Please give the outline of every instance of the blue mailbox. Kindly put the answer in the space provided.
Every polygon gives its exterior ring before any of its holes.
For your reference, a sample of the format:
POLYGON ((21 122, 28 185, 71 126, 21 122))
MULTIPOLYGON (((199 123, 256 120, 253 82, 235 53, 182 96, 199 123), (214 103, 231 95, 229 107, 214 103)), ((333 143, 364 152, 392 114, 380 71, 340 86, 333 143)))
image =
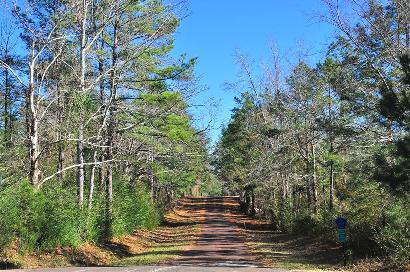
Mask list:
POLYGON ((336 224, 338 229, 345 229, 347 224, 347 219, 342 217, 338 217, 336 220, 336 224))

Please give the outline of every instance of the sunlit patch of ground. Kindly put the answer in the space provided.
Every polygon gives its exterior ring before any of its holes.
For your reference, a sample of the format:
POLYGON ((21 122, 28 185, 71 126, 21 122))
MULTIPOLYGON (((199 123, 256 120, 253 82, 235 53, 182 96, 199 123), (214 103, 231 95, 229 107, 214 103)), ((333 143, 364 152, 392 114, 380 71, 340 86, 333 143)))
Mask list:
POLYGON ((190 246, 197 238, 198 228, 194 225, 188 225, 190 226, 167 227, 163 227, 150 231, 140 231, 135 234, 138 238, 135 242, 129 242, 121 240, 120 244, 129 246, 129 255, 119 258, 111 263, 113 265, 140 265, 157 264, 177 258, 179 252, 190 246))

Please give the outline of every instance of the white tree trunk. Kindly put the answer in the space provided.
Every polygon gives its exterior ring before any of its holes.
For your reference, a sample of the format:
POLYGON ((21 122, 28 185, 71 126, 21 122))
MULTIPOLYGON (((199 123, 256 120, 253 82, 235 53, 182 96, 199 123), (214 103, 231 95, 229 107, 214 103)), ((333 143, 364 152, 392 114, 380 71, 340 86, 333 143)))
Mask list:
POLYGON ((36 102, 35 93, 35 67, 36 63, 35 52, 35 42, 33 39, 31 47, 31 57, 29 67, 29 77, 28 100, 28 106, 27 104, 29 114, 28 118, 29 136, 29 146, 30 172, 29 176, 30 182, 35 188, 38 188, 40 183, 41 173, 39 166, 40 147, 39 136, 39 122, 38 118, 36 102))

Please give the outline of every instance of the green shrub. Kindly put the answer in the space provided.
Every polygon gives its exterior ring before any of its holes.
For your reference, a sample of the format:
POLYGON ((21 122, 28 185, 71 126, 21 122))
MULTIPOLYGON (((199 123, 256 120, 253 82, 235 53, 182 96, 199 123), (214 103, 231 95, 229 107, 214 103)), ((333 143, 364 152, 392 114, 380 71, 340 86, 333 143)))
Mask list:
POLYGON ((45 202, 44 195, 35 192, 28 182, 24 182, 17 186, 12 186, 1 192, 0 199, 0 233, 3 233, 0 237, 0 244, 4 247, 6 246, 16 239, 21 249, 33 249, 37 247, 41 236, 41 231, 44 213, 42 211, 45 206, 45 202))
POLYGON ((14 188, 8 188, 5 190, 0 192, 0 234, 1 232, 0 239, 0 249, 4 248, 12 242, 15 237, 15 230, 18 225, 18 220, 19 213, 18 208, 14 200, 15 200, 12 193, 14 188))
POLYGON ((289 233, 293 232, 293 221, 294 217, 291 209, 288 202, 282 200, 278 202, 278 207, 276 211, 272 216, 273 218, 273 222, 276 228, 285 232, 289 233))
POLYGON ((158 226, 160 222, 160 215, 157 208, 153 202, 149 193, 143 186, 131 186, 120 182, 115 185, 114 192, 115 196, 113 206, 113 235, 123 235, 131 233, 138 228, 152 228, 158 226))
POLYGON ((103 196, 100 193, 94 196, 92 208, 91 209, 85 208, 81 211, 80 216, 77 222, 79 225, 79 231, 81 234, 82 240, 87 241, 96 242, 101 241, 104 237, 104 232, 105 214, 104 215, 105 209, 105 204, 103 196))
POLYGON ((60 246, 73 246, 75 247, 80 245, 82 241, 82 233, 81 228, 84 224, 82 219, 81 212, 78 207, 75 191, 66 188, 62 189, 59 185, 54 187, 44 188, 39 194, 44 195, 44 206, 40 218, 39 218, 41 226, 38 244, 43 248, 50 249, 60 246))
POLYGON ((353 192, 350 199, 348 199, 350 206, 346 214, 348 221, 347 231, 348 230, 349 241, 356 253, 365 253, 369 255, 381 254, 380 248, 377 243, 376 235, 379 233, 383 222, 383 215, 382 211, 384 206, 388 205, 388 195, 375 183, 369 183, 358 188, 353 192))
POLYGON ((223 183, 214 176, 212 175, 203 175, 205 176, 202 181, 201 186, 201 194, 205 196, 220 196, 222 195, 223 187, 223 183))
POLYGON ((295 216, 293 220, 291 230, 292 228, 292 233, 299 234, 308 234, 313 233, 313 232, 315 228, 318 223, 315 219, 313 215, 307 212, 303 213, 299 213, 295 216))
POLYGON ((82 237, 84 221, 80 211, 76 202, 76 194, 67 188, 63 189, 57 186, 52 187, 50 186, 37 191, 27 182, 22 182, 21 184, 10 187, 0 193, 0 234, 0 247, 5 247, 10 244, 13 240, 17 240, 20 250, 51 249, 60 246, 77 246, 83 241, 82 237))
POLYGON ((393 262, 399 264, 410 260, 410 214, 409 199, 402 201, 395 201, 388 207, 384 214, 384 226, 376 237, 377 241, 385 252, 390 258, 393 262))
MULTIPOLYGON (((0 249, 5 248, 14 241, 18 242, 19 250, 51 249, 63 246, 78 247, 83 241, 99 241, 103 236, 104 210, 105 206, 103 196, 96 194, 92 209, 78 207, 76 189, 51 183, 40 190, 35 190, 27 181, 20 184, 12 186, 0 192, 0 249)), ((134 187, 120 182, 114 188, 115 196, 113 206, 113 235, 123 235, 131 233, 138 228, 152 228, 160 224, 160 215, 149 194, 145 188, 141 186, 134 187)))

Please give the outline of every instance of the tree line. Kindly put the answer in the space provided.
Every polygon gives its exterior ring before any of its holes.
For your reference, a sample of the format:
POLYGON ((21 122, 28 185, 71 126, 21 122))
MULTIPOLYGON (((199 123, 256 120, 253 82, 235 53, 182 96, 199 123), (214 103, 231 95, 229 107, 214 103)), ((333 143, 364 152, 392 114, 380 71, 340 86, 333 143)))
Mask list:
POLYGON ((229 123, 223 130, 222 136, 214 151, 214 163, 217 174, 224 182, 228 192, 240 194, 244 208, 248 213, 270 219, 277 228, 290 232, 325 235, 335 241, 335 217, 340 216, 347 217, 349 243, 354 253, 370 256, 387 256, 389 265, 401 266, 409 261, 410 237, 409 224, 410 220, 409 131, 410 51, 410 6, 408 1, 391 1, 385 3, 374 1, 354 2, 358 23, 350 24, 345 18, 338 1, 325 1, 330 13, 329 21, 339 28, 340 34, 330 45, 325 58, 314 66, 301 59, 288 75, 284 76, 279 52, 273 51, 272 67, 257 69, 241 54, 239 61, 243 74, 240 87, 241 93, 229 123))
POLYGON ((209 170, 205 131, 194 128, 189 99, 196 93, 194 70, 196 59, 190 59, 183 55, 179 58, 172 57, 171 53, 174 45, 174 35, 183 15, 184 2, 166 3, 159 0, 138 1, 132 0, 69 0, 65 1, 29 0, 18 4, 6 3, 3 9, 5 17, 0 28, 0 116, 0 246, 2 250, 14 243, 28 249, 80 244, 85 241, 108 240, 114 235, 130 233, 137 227, 150 227, 158 224, 162 212, 179 197, 190 192, 191 187, 200 184, 212 184, 216 181, 209 170))

